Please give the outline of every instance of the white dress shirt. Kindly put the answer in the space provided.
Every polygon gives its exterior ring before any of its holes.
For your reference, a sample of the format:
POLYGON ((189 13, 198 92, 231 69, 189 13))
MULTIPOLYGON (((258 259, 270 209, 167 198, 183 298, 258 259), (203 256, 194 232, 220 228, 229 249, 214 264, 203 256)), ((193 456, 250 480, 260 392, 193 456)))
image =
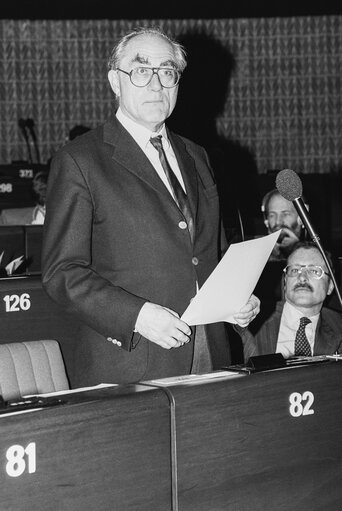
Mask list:
POLYGON ((282 313, 279 332, 278 336, 276 352, 283 354, 284 358, 288 358, 294 355, 294 343, 299 324, 300 318, 304 316, 310 318, 311 322, 305 326, 305 331, 311 350, 311 354, 313 354, 315 334, 319 317, 319 313, 313 316, 307 316, 297 309, 291 304, 286 301, 282 313))

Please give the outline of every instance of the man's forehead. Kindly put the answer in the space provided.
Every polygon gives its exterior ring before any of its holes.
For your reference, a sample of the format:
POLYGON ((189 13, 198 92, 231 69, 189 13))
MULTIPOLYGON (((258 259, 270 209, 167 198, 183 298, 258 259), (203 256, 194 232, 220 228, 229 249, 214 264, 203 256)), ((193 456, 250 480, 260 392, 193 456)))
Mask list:
POLYGON ((303 265, 310 264, 319 265, 324 267, 325 265, 323 258, 319 250, 313 247, 308 249, 300 248, 291 254, 288 259, 288 264, 305 264, 303 265))
POLYGON ((280 195, 276 195, 270 199, 268 206, 268 210, 271 211, 286 211, 293 212, 297 213, 292 203, 281 196, 280 195))
POLYGON ((131 63, 136 62, 148 65, 170 65, 175 64, 175 58, 173 48, 169 42, 164 38, 158 35, 148 34, 140 35, 135 37, 129 41, 125 49, 123 60, 131 63))

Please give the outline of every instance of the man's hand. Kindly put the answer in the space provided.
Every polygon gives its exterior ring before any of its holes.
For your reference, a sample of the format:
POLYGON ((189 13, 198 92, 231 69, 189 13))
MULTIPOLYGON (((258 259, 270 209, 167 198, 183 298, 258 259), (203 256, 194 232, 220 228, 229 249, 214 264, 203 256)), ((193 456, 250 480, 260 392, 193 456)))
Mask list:
POLYGON ((290 247, 300 240, 299 239, 292 229, 291 229, 287 227, 283 227, 277 242, 282 248, 286 248, 290 247))
POLYGON ((177 348, 190 341, 191 329, 186 323, 179 319, 179 315, 175 312, 169 309, 153 303, 146 302, 141 309, 137 318, 135 330, 150 341, 155 343, 166 349, 177 348))
POLYGON ((260 311, 260 300, 256 296, 252 294, 245 306, 241 308, 239 312, 234 316, 234 318, 238 324, 242 327, 247 327, 249 323, 253 320, 260 311))

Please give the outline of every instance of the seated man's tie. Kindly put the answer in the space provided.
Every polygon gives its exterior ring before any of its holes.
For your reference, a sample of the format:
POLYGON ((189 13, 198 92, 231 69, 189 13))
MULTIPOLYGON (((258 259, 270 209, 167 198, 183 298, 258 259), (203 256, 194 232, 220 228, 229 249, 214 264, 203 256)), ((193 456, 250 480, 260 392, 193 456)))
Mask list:
POLYGON ((194 238, 194 226, 192 217, 188 202, 187 196, 167 160, 165 152, 162 145, 162 139, 161 135, 149 139, 153 146, 158 152, 160 161, 169 183, 172 191, 173 196, 176 202, 186 221, 189 232, 192 242, 194 238))
POLYGON ((298 329, 296 333, 295 344, 295 356, 311 356, 311 350, 309 342, 306 336, 305 329, 306 325, 312 322, 311 321, 311 320, 306 317, 302 317, 301 319, 300 317, 300 324, 298 329))

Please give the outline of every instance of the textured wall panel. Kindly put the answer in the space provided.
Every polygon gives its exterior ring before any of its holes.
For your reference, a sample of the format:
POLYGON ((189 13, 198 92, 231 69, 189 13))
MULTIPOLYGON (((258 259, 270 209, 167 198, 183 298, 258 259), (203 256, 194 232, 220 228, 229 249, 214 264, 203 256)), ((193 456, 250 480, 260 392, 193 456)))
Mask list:
MULTIPOLYGON (((271 168, 290 167, 302 172, 336 172, 342 168, 342 16, 337 16, 216 20, 50 20, 36 21, 0 20, 0 164, 27 158, 26 146, 18 125, 18 118, 34 118, 43 163, 63 144, 70 128, 80 123, 94 127, 106 119, 112 107, 112 96, 107 80, 106 62, 114 39, 137 25, 159 24, 167 31, 189 42, 192 37, 200 37, 213 43, 224 52, 227 60, 218 58, 198 45, 193 47, 191 54, 201 65, 194 75, 199 79, 197 85, 192 81, 193 92, 201 90, 202 78, 211 84, 201 99, 206 114, 209 105, 214 102, 216 107, 214 122, 218 133, 225 138, 238 143, 254 156, 260 174, 271 168), (222 84, 227 88, 223 105, 216 105, 216 91, 222 92, 222 84), (227 83, 219 81, 225 76, 227 83)), ((183 121, 184 133, 203 143, 199 134, 191 133, 190 122, 187 130, 183 121)), ((194 103, 197 113, 189 107, 188 115, 195 120, 199 116, 198 105, 194 103)), ((181 107, 185 111, 184 102, 181 107)))

